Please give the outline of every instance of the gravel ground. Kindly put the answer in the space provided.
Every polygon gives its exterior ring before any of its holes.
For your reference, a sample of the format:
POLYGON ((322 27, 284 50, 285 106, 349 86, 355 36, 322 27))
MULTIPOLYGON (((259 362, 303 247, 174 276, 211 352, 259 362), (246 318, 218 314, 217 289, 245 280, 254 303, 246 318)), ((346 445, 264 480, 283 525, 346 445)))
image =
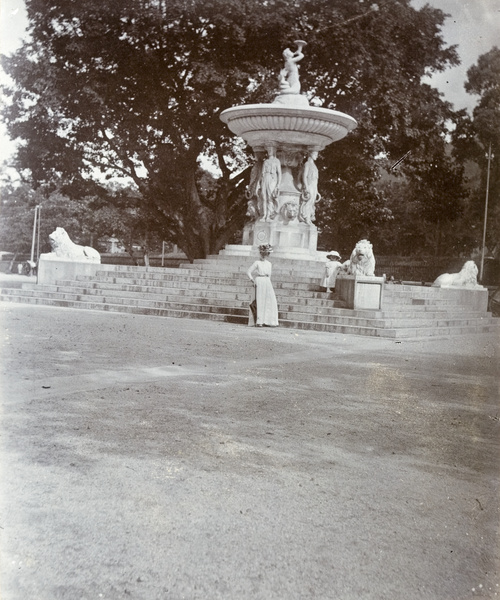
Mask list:
POLYGON ((46 600, 129 599, 154 600, 207 599, 458 600, 500 597, 500 559, 498 339, 490 335, 416 342, 403 342, 275 328, 248 328, 231 324, 1 303, 0 307, 2 412, 0 429, 2 454, 0 518, 1 600, 46 600))

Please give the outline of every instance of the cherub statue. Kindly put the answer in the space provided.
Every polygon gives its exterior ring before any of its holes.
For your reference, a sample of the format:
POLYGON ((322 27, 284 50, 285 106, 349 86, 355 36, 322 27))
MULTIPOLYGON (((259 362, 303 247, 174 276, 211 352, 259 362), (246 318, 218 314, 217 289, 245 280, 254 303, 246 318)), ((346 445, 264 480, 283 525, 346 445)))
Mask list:
POLYGON ((298 68, 297 64, 304 56, 302 49, 306 42, 299 40, 295 41, 298 49, 294 52, 288 48, 283 51, 283 56, 285 60, 284 68, 280 70, 279 80, 281 93, 292 94, 300 94, 300 84, 298 68))

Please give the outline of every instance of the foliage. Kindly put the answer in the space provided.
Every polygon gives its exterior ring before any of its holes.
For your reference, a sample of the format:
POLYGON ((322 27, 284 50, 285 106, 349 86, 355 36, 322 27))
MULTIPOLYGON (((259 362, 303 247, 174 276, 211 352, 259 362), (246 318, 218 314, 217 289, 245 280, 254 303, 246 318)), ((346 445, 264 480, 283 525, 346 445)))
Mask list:
POLYGON ((472 66, 467 73, 468 78, 465 84, 465 88, 468 93, 479 95, 480 99, 473 112, 474 127, 480 140, 485 148, 491 143, 493 152, 500 150, 500 48, 494 47, 489 52, 479 57, 477 64, 472 66))
POLYGON ((58 192, 53 192, 47 196, 42 188, 35 190, 26 185, 16 188, 2 189, 2 209, 0 217, 0 246, 5 250, 21 253, 27 253, 31 251, 35 214, 35 207, 40 206, 40 223, 38 236, 38 223, 36 227, 35 237, 40 243, 40 252, 50 252, 49 234, 58 226, 64 227, 74 242, 88 244, 89 217, 92 213, 89 206, 92 202, 92 198, 76 201, 58 192))
POLYGON ((39 234, 37 225, 36 237, 39 241, 39 253, 50 252, 49 234, 59 227, 63 227, 75 243, 91 246, 105 252, 108 238, 112 236, 117 237, 134 259, 133 245, 142 245, 144 255, 161 247, 162 237, 157 222, 145 213, 145 209, 139 197, 128 189, 119 189, 108 191, 107 195, 89 195, 81 197, 76 200, 58 190, 50 191, 49 187, 40 187, 35 190, 25 183, 21 186, 3 186, 2 191, 2 209, 0 213, 0 249, 20 253, 27 253, 31 251, 35 213, 35 207, 39 206, 39 234))
POLYGON ((93 221, 94 230, 100 233, 100 238, 106 235, 116 238, 133 259, 134 263, 138 265, 134 247, 140 245, 145 264, 149 264, 149 254, 153 251, 157 251, 161 248, 164 237, 160 226, 161 224, 142 202, 140 196, 129 188, 117 189, 108 199, 107 203, 100 206, 93 214, 93 221))
POLYGON ((500 49, 494 46, 490 51, 480 56, 476 64, 468 69, 465 90, 480 97, 471 117, 463 111, 458 116, 456 129, 453 135, 454 153, 458 160, 471 160, 480 167, 481 176, 479 184, 471 193, 471 200, 467 208, 469 228, 474 230, 474 246, 479 247, 482 243, 486 192, 488 187, 489 204, 488 205, 486 246, 491 250, 499 245, 500 235, 500 207, 498 200, 500 193, 500 170, 499 166, 500 148, 500 49), (491 160, 487 160, 491 148, 491 160))
POLYGON ((312 104, 344 111, 358 119, 359 127, 343 141, 328 147, 320 161, 323 203, 317 224, 332 236, 354 237, 390 217, 383 197, 374 187, 382 164, 413 150, 407 167, 418 172, 418 159, 431 149, 443 151, 446 124, 454 115, 434 89, 421 83, 422 76, 458 63, 455 48, 445 48, 440 29, 446 15, 428 5, 416 11, 407 0, 353 2, 346 0, 187 0, 85 0, 27 0, 31 37, 12 57, 4 58, 3 66, 17 84, 9 93, 12 103, 3 113, 11 135, 24 140, 18 154, 18 167, 30 170, 34 184, 77 185, 83 176, 95 176, 97 168, 109 177, 119 174, 133 180, 151 223, 155 222, 163 237, 181 247, 191 259, 213 253, 232 240, 245 222, 246 203, 243 191, 249 175, 244 153, 218 117, 223 109, 239 104, 272 101, 283 49, 299 37, 309 42, 300 78, 312 104), (220 171, 219 179, 211 179, 199 169, 200 156, 210 156, 220 171))
POLYGON ((35 211, 35 207, 40 201, 41 193, 33 190, 28 185, 24 185, 17 188, 9 187, 2 188, 2 203, 0 215, 0 250, 16 253, 29 253, 31 249, 35 211))
POLYGON ((455 162, 451 157, 438 154, 423 165, 418 178, 388 179, 380 184, 388 201, 388 206, 393 216, 393 222, 380 225, 372 237, 380 253, 417 256, 433 254, 437 256, 456 256, 469 252, 472 248, 469 237, 463 227, 459 227, 465 214, 469 192, 464 185, 463 166, 455 162))

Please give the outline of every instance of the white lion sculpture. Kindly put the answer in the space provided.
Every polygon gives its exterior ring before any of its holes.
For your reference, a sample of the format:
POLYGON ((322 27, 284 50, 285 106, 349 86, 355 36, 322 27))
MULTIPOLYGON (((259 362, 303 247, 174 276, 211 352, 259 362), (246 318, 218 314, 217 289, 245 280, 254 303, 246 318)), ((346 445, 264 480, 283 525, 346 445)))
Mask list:
POLYGON ((349 274, 354 275, 374 276, 375 270, 375 261, 372 244, 368 240, 364 239, 357 242, 356 246, 352 252, 349 260, 343 263, 343 270, 349 274))
POLYGON ((459 273, 446 273, 442 274, 433 282, 432 286, 437 287, 482 287, 477 283, 478 269, 474 261, 468 260, 463 266, 459 273))
POLYGON ((49 236, 50 243, 52 248, 52 252, 40 255, 45 259, 52 260, 67 260, 71 261, 101 263, 101 258, 99 252, 91 247, 79 245, 72 242, 68 234, 64 228, 58 227, 49 236))

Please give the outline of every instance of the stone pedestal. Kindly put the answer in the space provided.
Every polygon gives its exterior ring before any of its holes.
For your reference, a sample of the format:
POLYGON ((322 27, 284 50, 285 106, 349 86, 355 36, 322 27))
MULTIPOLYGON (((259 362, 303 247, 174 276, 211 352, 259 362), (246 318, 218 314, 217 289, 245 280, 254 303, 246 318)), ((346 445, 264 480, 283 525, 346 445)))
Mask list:
MULTIPOLYGON (((303 257, 310 258, 316 256, 317 241, 318 237, 317 227, 312 223, 307 223, 299 220, 300 215, 301 193, 296 186, 297 177, 292 171, 292 167, 283 163, 283 154, 280 150, 277 154, 282 165, 282 178, 277 201, 277 210, 275 216, 271 219, 267 220, 262 217, 244 226, 242 245, 253 247, 255 250, 259 245, 268 243, 273 246, 275 254, 286 257, 303 257)), ((300 155, 298 155, 295 169, 299 168, 300 155)))
POLYGON ((80 276, 87 276, 94 277, 101 264, 96 262, 55 259, 48 259, 43 253, 39 260, 37 272, 37 283, 42 284, 53 284, 60 280, 73 280, 80 276))
POLYGON ((335 284, 335 289, 340 298, 346 302, 346 307, 352 309, 363 309, 380 310, 382 307, 385 277, 350 275, 340 273, 337 277, 335 284))
POLYGON ((245 226, 243 237, 243 244, 255 246, 269 243, 274 247, 278 247, 284 250, 289 249, 305 250, 310 253, 315 253, 317 246, 317 239, 318 235, 316 226, 298 222, 278 220, 269 222, 260 220, 256 222, 245 226))
POLYGON ((316 226, 297 222, 289 222, 277 220, 271 222, 259 221, 245 226, 243 236, 243 245, 247 245, 256 248, 260 245, 269 243, 274 247, 274 254, 292 257, 302 255, 311 257, 316 255, 317 241, 318 234, 316 226))
MULTIPOLYGON (((267 218, 259 214, 255 220, 245 225, 243 233, 243 245, 252 247, 255 251, 259 245, 268 243, 273 246, 275 254, 289 258, 299 257, 310 258, 316 256, 317 241, 318 237, 317 228, 312 222, 305 222, 301 210, 304 188, 300 178, 304 168, 304 156, 307 156, 307 148, 296 145, 286 145, 276 144, 271 147, 280 164, 281 179, 278 188, 274 213, 267 218)), ((262 205, 262 201, 257 190, 254 199, 250 198, 249 203, 256 207, 257 214, 262 205)), ((262 150, 259 146, 256 150, 256 156, 262 156, 262 150)), ((257 165, 259 172, 263 166, 257 165)))
POLYGON ((439 295, 444 298, 452 304, 461 304, 466 306, 470 310, 487 313, 488 307, 488 289, 481 286, 465 287, 459 287, 439 288, 439 295))

